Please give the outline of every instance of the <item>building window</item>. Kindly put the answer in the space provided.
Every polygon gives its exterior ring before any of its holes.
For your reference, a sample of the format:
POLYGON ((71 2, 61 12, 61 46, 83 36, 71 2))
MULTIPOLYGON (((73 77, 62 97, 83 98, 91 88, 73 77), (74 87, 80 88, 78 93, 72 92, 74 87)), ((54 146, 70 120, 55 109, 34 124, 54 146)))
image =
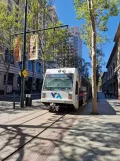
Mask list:
POLYGON ((18 65, 20 69, 21 71, 22 69, 22 62, 19 62, 18 65))
MULTIPOLYGON (((13 85, 13 78, 14 74, 10 73, 8 75, 8 80, 7 85, 13 85)), ((6 79, 6 75, 4 75, 4 84, 5 86, 6 79)))
POLYGON ((33 69, 33 61, 28 61, 28 70, 32 71, 33 69))
POLYGON ((36 72, 39 73, 41 72, 41 64, 37 62, 36 65, 36 72))
POLYGON ((14 56, 12 54, 10 57, 10 63, 14 65, 14 56))
POLYGON ((14 65, 14 60, 13 51, 8 51, 8 49, 6 49, 5 52, 5 62, 9 64, 9 63, 14 65), (10 56, 10 61, 9 59, 10 56), (9 54, 10 54, 10 55, 9 56, 9 54))

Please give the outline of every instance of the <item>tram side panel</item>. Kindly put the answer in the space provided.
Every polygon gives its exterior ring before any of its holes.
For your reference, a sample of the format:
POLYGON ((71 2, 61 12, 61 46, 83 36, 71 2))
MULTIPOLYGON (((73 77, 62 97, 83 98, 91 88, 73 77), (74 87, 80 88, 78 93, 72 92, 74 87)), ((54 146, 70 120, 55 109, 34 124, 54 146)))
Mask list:
POLYGON ((79 104, 81 105, 91 98, 91 87, 89 82, 82 77, 80 79, 81 84, 80 82, 79 95, 79 104))

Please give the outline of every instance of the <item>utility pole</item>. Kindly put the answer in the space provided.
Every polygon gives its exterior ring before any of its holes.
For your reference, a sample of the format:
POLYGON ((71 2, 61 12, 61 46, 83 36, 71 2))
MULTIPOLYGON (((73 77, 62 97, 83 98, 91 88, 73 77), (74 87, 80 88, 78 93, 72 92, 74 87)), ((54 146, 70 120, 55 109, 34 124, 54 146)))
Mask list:
MULTIPOLYGON (((43 3, 44 3, 43 6, 44 8, 43 8, 43 24, 42 25, 43 25, 43 29, 45 28, 45 18, 47 17, 45 15, 46 14, 46 4, 45 1, 43 3)), ((45 52, 43 53, 43 74, 45 74, 45 71, 46 71, 45 52)), ((45 30, 43 30, 43 40, 42 41, 44 41, 44 48, 46 47, 46 37, 45 37, 46 35, 45 35, 45 30)), ((46 50, 44 49, 44 51, 46 50)), ((43 76, 45 76, 43 75, 43 76)))
MULTIPOLYGON (((25 70, 26 55, 26 34, 27 20, 27 2, 29 1, 25 0, 25 10, 24 25, 24 37, 23 35, 24 41, 23 53, 22 60, 22 72, 25 70)), ((25 87, 25 79, 23 75, 24 74, 21 74, 21 108, 24 108, 24 101, 25 95, 24 97, 25 93, 24 95, 25 87)))

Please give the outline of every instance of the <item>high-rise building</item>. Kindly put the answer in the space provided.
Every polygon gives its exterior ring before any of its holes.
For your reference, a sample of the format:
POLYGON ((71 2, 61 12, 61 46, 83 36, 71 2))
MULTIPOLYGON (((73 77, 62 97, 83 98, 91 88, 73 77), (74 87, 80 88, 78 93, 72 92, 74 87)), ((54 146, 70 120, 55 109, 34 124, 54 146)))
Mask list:
MULTIPOLYGON (((82 57, 82 41, 80 37, 80 33, 78 27, 70 27, 68 30, 69 35, 70 35, 67 40, 68 41, 64 42, 62 46, 60 47, 63 48, 62 52, 58 54, 57 61, 57 62, 60 68, 61 67, 77 67, 78 65, 78 59, 81 59, 82 57)), ((67 36, 67 33, 66 34, 67 36)))
POLYGON ((80 37, 80 33, 78 27, 77 26, 75 27, 71 27, 70 26, 69 31, 71 35, 71 37, 69 39, 70 46, 72 50, 71 52, 74 56, 75 55, 79 57, 82 57, 82 41, 80 37))

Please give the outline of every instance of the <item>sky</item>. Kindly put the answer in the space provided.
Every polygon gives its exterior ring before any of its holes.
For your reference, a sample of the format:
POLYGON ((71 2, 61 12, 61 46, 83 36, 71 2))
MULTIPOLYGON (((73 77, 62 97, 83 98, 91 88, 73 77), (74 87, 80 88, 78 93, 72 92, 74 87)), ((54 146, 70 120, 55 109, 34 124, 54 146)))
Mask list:
MULTIPOLYGON (((54 0, 54 4, 56 8, 57 14, 60 21, 64 24, 69 25, 69 27, 74 26, 78 26, 80 29, 80 27, 82 23, 82 21, 81 20, 77 20, 76 17, 77 16, 74 8, 73 1, 74 0, 54 0)), ((108 22, 107 24, 108 28, 108 31, 106 32, 108 39, 109 37, 110 42, 106 44, 103 48, 103 52, 105 53, 105 57, 103 58, 106 64, 107 64, 107 62, 112 51, 114 44, 113 39, 114 41, 114 37, 118 27, 118 25, 120 21, 120 13, 119 15, 115 17, 111 17, 108 22)), ((85 45, 83 43, 82 48, 82 56, 85 60, 85 61, 89 62, 90 61, 89 57, 88 52, 89 51, 85 45)), ((103 66, 103 72, 106 71, 106 66, 107 65, 103 66)))

